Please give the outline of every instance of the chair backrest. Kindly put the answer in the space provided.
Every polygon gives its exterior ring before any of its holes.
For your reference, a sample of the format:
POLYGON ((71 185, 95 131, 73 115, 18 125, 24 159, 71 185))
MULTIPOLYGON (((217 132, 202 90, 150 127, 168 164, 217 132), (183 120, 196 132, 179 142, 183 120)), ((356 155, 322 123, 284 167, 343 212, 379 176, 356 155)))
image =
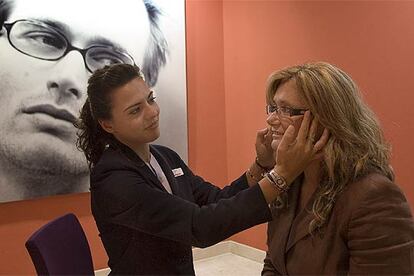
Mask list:
POLYGON ((55 219, 46 224, 39 229, 26 241, 25 245, 30 255, 37 272, 40 275, 94 275, 93 265, 90 248, 84 232, 78 220, 75 215, 70 213, 55 219))

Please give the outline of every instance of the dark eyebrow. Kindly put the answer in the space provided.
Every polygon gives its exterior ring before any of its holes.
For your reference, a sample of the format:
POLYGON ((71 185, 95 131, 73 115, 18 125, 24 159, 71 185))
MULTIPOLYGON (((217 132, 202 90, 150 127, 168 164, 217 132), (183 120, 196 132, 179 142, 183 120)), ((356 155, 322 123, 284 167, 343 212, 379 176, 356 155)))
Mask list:
MULTIPOLYGON (((138 106, 141 104, 142 104, 143 101, 142 101, 135 103, 131 105, 124 109, 124 112, 131 108, 138 106)), ((150 91, 149 96, 148 94, 147 99, 149 99, 153 96, 154 92, 152 91, 150 91)))
POLYGON ((275 106, 287 108, 299 110, 308 110, 308 108, 300 107, 295 106, 297 105, 293 105, 283 100, 280 100, 279 105, 276 105, 276 102, 275 105, 275 106))
POLYGON ((278 105, 277 105, 275 101, 273 101, 274 105, 281 106, 285 106, 286 108, 286 106, 291 107, 292 105, 284 100, 280 100, 278 105))
POLYGON ((131 105, 124 109, 124 112, 129 110, 130 109, 134 107, 136 107, 142 104, 143 101, 141 101, 136 103, 135 103, 131 105))
MULTIPOLYGON (((93 37, 88 39, 88 41, 89 47, 93 45, 100 46, 105 46, 110 47, 117 51, 127 53, 126 49, 117 43, 103 37, 93 36, 93 37)), ((70 40, 69 38, 73 38, 70 31, 70 26, 61 23, 57 21, 52 20, 45 18, 33 18, 33 20, 40 21, 38 22, 43 23, 57 30, 58 31, 70 40)))

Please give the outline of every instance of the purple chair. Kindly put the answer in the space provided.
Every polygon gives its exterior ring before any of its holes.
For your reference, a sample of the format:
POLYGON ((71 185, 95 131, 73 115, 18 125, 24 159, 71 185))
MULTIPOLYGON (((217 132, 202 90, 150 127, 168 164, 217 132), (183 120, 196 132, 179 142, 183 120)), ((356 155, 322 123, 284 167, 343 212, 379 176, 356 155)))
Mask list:
POLYGON ((84 232, 78 220, 74 214, 69 213, 53 220, 43 226, 39 229, 26 241, 25 245, 30 255, 38 275, 94 275, 94 272, 90 248, 84 232))

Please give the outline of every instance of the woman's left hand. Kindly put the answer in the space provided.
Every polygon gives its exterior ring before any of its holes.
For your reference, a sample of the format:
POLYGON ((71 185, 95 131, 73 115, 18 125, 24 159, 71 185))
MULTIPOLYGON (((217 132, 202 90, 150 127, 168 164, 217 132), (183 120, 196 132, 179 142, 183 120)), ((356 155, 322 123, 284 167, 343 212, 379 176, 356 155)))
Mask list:
POLYGON ((304 116, 301 126, 296 137, 295 136, 295 130, 293 125, 289 125, 276 149, 276 143, 273 143, 273 147, 276 151, 276 160, 275 171, 284 177, 289 184, 314 160, 323 157, 323 149, 329 138, 329 131, 325 128, 322 135, 316 142, 316 137, 318 124, 318 120, 316 118, 312 119, 309 111, 307 111, 304 116))

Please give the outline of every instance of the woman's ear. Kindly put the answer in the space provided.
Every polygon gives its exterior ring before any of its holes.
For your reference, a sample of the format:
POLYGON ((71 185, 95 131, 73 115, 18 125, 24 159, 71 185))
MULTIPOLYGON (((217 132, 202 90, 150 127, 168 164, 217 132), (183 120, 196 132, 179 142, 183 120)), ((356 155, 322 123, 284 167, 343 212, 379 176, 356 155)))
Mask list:
POLYGON ((99 123, 102 128, 107 132, 113 134, 114 132, 114 130, 112 122, 109 120, 98 120, 99 123))

